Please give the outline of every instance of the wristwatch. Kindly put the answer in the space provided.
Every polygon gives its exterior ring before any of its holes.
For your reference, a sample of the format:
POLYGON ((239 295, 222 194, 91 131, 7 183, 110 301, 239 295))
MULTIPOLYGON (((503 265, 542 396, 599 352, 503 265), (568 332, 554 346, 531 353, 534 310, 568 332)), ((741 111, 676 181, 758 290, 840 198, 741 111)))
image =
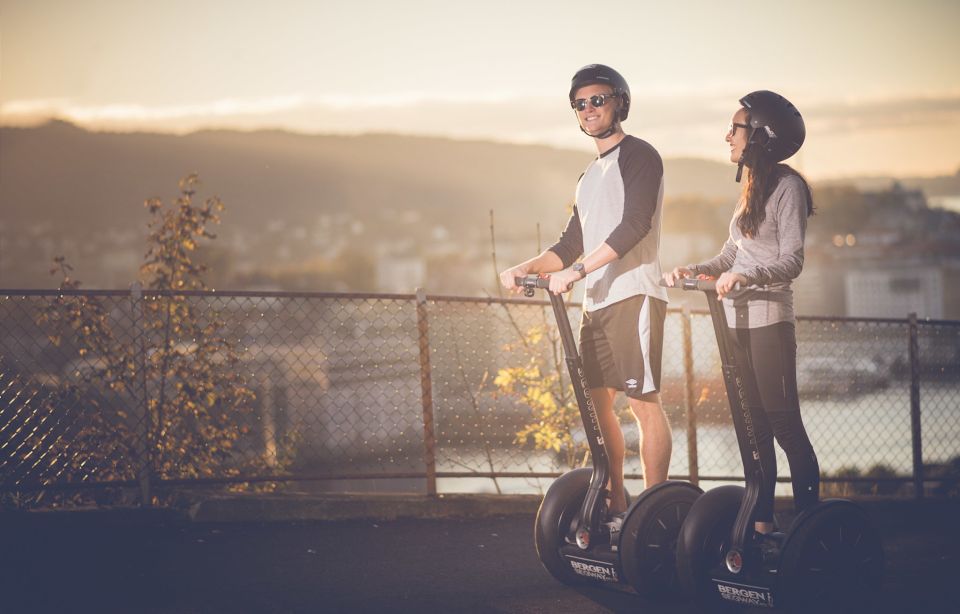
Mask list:
POLYGON ((581 262, 577 262, 571 266, 571 269, 579 274, 581 280, 585 278, 587 274, 585 270, 585 265, 581 262))

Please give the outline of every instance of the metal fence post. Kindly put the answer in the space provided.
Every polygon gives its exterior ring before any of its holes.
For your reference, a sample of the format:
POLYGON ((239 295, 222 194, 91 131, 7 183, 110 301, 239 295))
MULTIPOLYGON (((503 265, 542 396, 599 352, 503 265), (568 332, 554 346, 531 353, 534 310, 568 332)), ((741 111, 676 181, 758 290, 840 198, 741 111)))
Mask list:
POLYGON ((143 318, 143 298, 142 287, 139 282, 134 282, 130 288, 130 293, 134 323, 134 328, 137 339, 134 345, 135 352, 139 354, 139 379, 141 383, 141 401, 143 409, 143 428, 141 440, 139 446, 139 461, 137 469, 137 480, 139 485, 141 505, 148 507, 152 505, 152 487, 151 482, 152 466, 150 438, 150 416, 147 386, 147 366, 145 342, 144 337, 145 333, 143 318))
POLYGON ((916 312, 909 314, 909 351, 911 384, 910 389, 911 422, 914 490, 915 498, 923 498, 924 494, 921 418, 920 395, 920 379, 919 350, 917 316, 916 312))
POLYGON ((277 468, 279 459, 277 445, 276 411, 277 407, 276 403, 278 397, 273 378, 260 376, 258 387, 261 393, 260 406, 260 416, 262 429, 263 457, 266 464, 272 472, 277 468))
POLYGON ((687 419, 687 440, 689 481, 696 486, 699 482, 697 434, 693 365, 692 334, 691 317, 689 306, 685 304, 682 309, 681 317, 683 342, 683 357, 685 390, 684 401, 684 407, 687 419))
POLYGON ((421 288, 416 288, 416 300, 417 320, 419 336, 419 354, 423 417, 424 435, 424 458, 426 469, 427 494, 434 497, 437 493, 436 480, 435 442, 432 397, 429 333, 425 291, 421 288))

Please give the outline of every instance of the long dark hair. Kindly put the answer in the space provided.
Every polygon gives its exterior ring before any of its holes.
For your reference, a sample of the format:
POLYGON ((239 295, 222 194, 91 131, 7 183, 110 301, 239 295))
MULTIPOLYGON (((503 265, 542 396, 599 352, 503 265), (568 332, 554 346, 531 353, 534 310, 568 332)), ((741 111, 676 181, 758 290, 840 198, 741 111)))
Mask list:
POLYGON ((755 237, 766 215, 765 204, 781 180, 786 176, 794 175, 800 178, 805 188, 808 217, 814 214, 815 209, 809 184, 801 174, 787 164, 780 163, 768 156, 762 147, 754 145, 747 148, 744 158, 744 164, 748 170, 747 179, 743 185, 741 203, 737 218, 737 226, 743 235, 750 238, 755 237))

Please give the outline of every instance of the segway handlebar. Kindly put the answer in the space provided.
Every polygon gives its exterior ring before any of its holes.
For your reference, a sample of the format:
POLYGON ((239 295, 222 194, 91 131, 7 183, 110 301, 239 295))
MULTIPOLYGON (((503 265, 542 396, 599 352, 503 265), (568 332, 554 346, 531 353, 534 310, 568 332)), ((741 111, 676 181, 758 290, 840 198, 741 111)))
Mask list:
MULTIPOLYGON (((550 279, 533 274, 521 277, 515 277, 514 280, 516 285, 523 288, 525 297, 530 297, 534 296, 534 289, 549 289, 550 279)), ((568 292, 572 288, 573 284, 569 284, 567 288, 568 292)))
MULTIPOLYGON (((577 521, 575 534, 577 546, 584 551, 589 547, 592 537, 598 535, 599 527, 602 520, 602 513, 604 494, 610 471, 610 466, 599 421, 593 401, 590 395, 577 345, 572 330, 562 295, 548 292, 550 301, 557 323, 565 358, 594 465, 594 469, 587 492, 583 499, 577 521)), ((549 289, 551 279, 535 275, 515 276, 515 284, 522 288, 525 296, 532 297, 537 289, 549 289)))
POLYGON ((524 289, 524 295, 529 297, 534 295, 534 289, 549 289, 549 279, 540 277, 539 275, 526 275, 526 276, 514 278, 516 285, 524 289))
MULTIPOLYGON (((692 291, 716 291, 716 279, 679 278, 675 287, 683 290, 692 291)), ((665 287, 669 287, 663 279, 661 279, 658 285, 665 287)))

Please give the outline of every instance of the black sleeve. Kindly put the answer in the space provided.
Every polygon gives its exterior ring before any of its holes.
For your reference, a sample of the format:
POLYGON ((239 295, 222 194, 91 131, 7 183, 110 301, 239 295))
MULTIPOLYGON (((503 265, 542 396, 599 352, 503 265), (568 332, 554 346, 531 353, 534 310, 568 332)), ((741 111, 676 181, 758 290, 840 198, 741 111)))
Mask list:
POLYGON ((619 159, 620 170, 624 185, 624 202, 623 217, 620 223, 611 233, 606 242, 621 258, 646 236, 651 229, 653 218, 657 208, 663 176, 663 165, 659 154, 645 142, 633 139, 621 152, 619 159))
POLYGON ((583 252, 583 241, 582 230, 577 207, 574 205, 573 211, 564 230, 556 243, 548 249, 557 254, 563 263, 564 269, 573 264, 583 252))

